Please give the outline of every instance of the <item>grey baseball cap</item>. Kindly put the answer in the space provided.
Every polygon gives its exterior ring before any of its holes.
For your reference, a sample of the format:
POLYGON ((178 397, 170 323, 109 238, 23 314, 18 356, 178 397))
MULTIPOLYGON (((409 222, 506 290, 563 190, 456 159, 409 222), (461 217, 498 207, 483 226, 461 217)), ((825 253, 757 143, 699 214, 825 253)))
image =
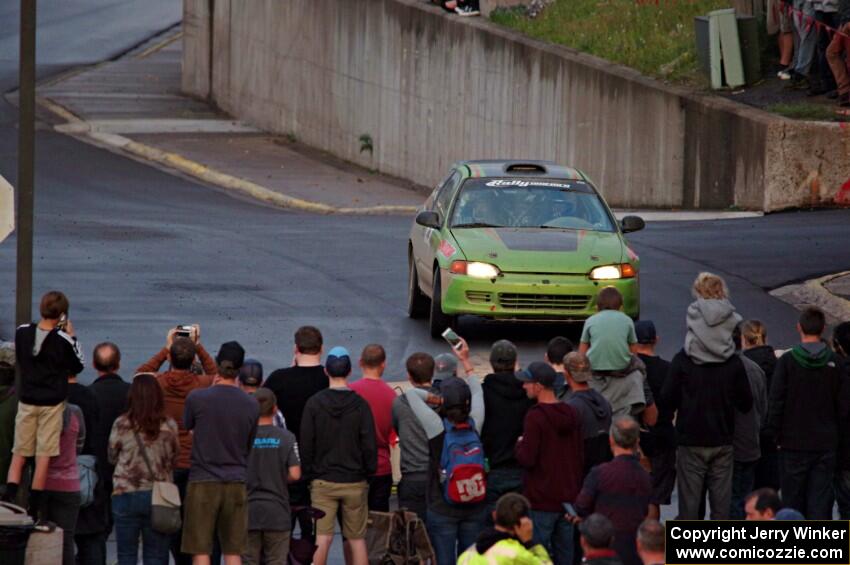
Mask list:
POLYGON ((457 358, 453 355, 449 353, 442 353, 444 354, 437 355, 434 360, 435 364, 435 368, 434 379, 446 379, 450 377, 456 376, 457 368, 457 358))

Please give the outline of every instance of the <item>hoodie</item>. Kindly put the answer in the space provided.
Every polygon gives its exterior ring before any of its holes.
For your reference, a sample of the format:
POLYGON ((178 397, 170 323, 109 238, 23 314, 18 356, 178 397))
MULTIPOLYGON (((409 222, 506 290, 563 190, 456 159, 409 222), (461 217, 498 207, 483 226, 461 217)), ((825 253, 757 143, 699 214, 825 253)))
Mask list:
MULTIPOLYGON (((176 469, 189 469, 192 449, 192 436, 185 428, 183 419, 186 398, 191 391, 200 388, 206 388, 212 385, 213 379, 217 372, 217 365, 201 343, 197 343, 196 348, 197 357, 201 362, 205 374, 197 375, 189 369, 182 370, 172 369, 156 375, 157 380, 164 393, 165 413, 177 423, 180 448, 176 469)), ((163 364, 168 360, 169 352, 167 348, 163 348, 137 369, 136 373, 146 372, 157 373, 163 364)))
POLYGON ((809 451, 832 451, 838 447, 838 432, 840 423, 850 416, 849 388, 839 359, 823 342, 798 344, 779 359, 774 373, 770 394, 767 433, 775 437, 782 449, 809 451))
POLYGON ((765 377, 766 387, 768 391, 770 390, 772 378, 777 362, 777 358, 774 348, 769 345, 763 345, 748 349, 743 351, 743 355, 758 364, 764 373, 765 377))
POLYGON ((758 461, 761 456, 760 436, 767 414, 767 391, 764 372, 755 362, 742 354, 740 358, 745 368, 753 399, 753 404, 750 410, 745 412, 735 411, 734 435, 733 439, 734 459, 737 462, 749 463, 758 461))
POLYGON ((530 408, 525 418, 522 436, 517 442, 515 448, 516 460, 524 468, 523 485, 523 494, 529 499, 532 509, 547 512, 563 512, 562 503, 574 502, 581 488, 584 471, 584 451, 579 413, 573 407, 560 402, 548 404, 538 403, 530 408))
POLYGON ((516 468, 518 464, 514 456, 514 447, 518 438, 522 434, 524 419, 529 408, 535 403, 528 398, 522 385, 513 372, 501 372, 487 375, 482 383, 486 418, 481 434, 482 442, 491 470, 502 468, 516 468))
POLYGON ((574 408, 579 416, 584 450, 584 476, 594 466, 610 460, 612 456, 609 443, 609 434, 612 421, 612 410, 608 401, 598 392, 592 389, 572 391, 564 401, 568 405, 574 408))
POLYGON ((319 479, 336 483, 354 483, 365 481, 377 471, 377 452, 374 422, 368 403, 360 396, 349 388, 340 388, 328 388, 310 397, 305 406, 301 425, 300 449, 303 472, 308 481, 319 479))
POLYGON ((734 306, 726 299, 707 299, 699 298, 687 308, 687 330, 684 349, 686 354, 697 364, 716 363, 722 363, 731 357, 735 352, 735 347, 732 335, 735 329, 742 319, 736 312, 734 306))

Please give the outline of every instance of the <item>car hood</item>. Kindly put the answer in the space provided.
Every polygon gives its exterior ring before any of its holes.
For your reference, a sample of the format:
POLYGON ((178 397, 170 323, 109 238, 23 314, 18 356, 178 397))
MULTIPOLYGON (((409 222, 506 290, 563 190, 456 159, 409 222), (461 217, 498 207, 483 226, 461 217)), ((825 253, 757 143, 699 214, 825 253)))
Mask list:
POLYGON ((467 260, 493 263, 505 272, 561 273, 585 274, 597 266, 621 263, 624 257, 624 245, 618 233, 580 230, 533 228, 460 228, 451 232, 467 260))

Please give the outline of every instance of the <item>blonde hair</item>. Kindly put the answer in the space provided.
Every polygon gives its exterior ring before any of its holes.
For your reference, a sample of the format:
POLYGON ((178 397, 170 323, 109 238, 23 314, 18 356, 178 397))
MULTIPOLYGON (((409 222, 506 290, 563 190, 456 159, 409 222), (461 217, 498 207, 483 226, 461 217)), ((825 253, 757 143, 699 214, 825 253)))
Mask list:
POLYGON ((746 320, 740 325, 741 337, 745 345, 754 347, 767 344, 767 336, 766 327, 760 320, 746 320))
POLYGON ((696 298, 711 299, 728 299, 729 293, 726 283, 720 276, 707 272, 701 272, 694 281, 693 286, 693 293, 696 298))

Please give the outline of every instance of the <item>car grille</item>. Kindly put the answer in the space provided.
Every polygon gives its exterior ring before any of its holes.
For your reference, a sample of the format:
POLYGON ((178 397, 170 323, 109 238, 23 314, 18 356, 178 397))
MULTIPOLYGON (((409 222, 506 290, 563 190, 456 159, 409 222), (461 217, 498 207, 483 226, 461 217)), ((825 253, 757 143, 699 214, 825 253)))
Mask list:
POLYGON ((586 295, 562 295, 540 294, 499 293, 499 302, 504 309, 515 310, 566 310, 570 311, 586 309, 591 297, 586 295))
POLYGON ((492 292, 482 291, 466 291, 466 296, 467 300, 471 303, 482 304, 489 304, 493 302, 492 292))

